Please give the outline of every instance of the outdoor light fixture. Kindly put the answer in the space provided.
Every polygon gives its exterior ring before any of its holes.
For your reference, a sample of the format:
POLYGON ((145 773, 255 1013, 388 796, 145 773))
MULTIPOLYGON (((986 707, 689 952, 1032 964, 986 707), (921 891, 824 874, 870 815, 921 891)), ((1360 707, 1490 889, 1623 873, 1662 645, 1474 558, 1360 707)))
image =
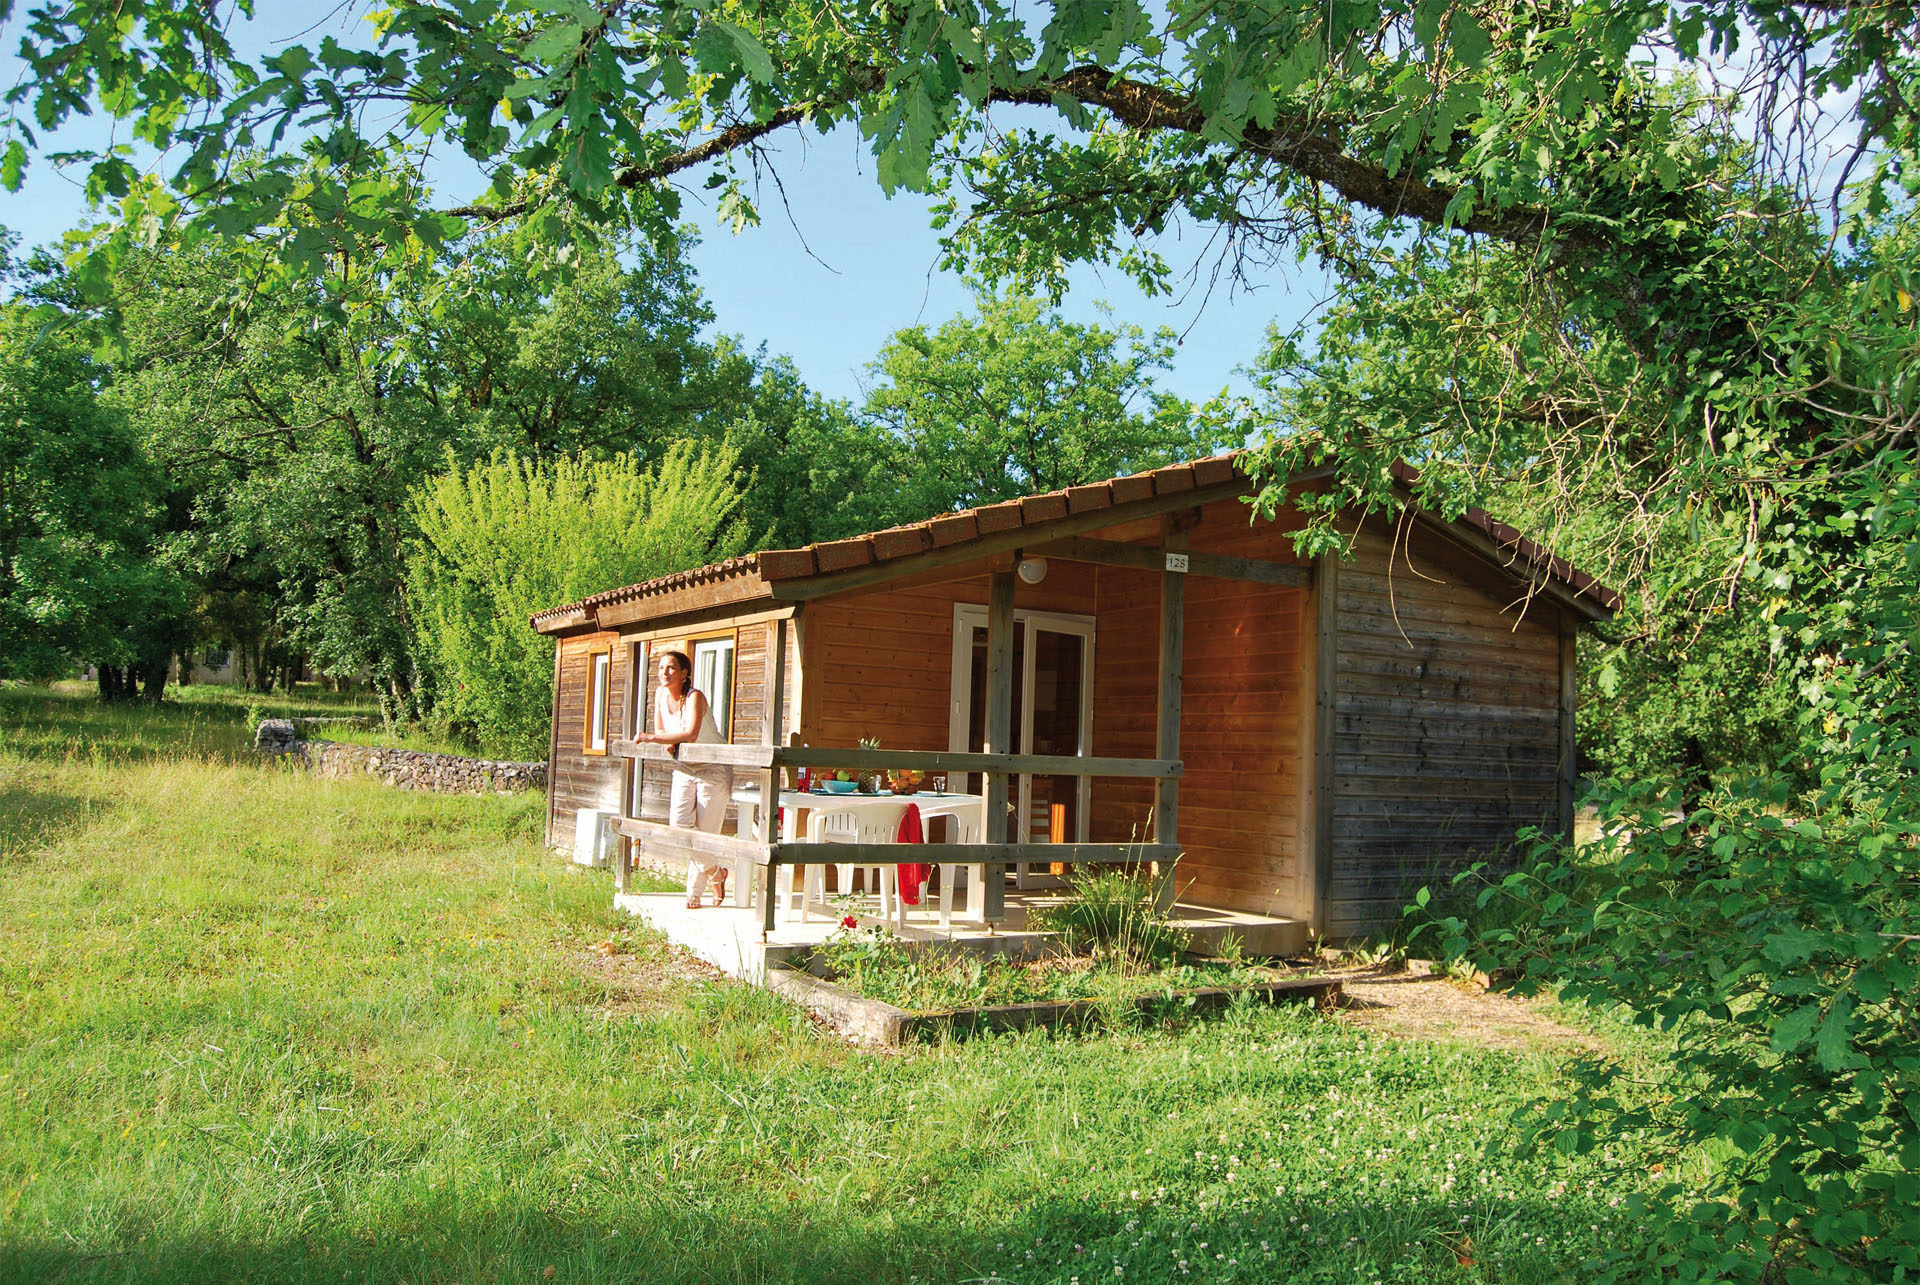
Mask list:
POLYGON ((1043 581, 1048 571, 1047 559, 1040 557, 1024 558, 1018 565, 1017 574, 1022 581, 1031 585, 1036 585, 1043 581))

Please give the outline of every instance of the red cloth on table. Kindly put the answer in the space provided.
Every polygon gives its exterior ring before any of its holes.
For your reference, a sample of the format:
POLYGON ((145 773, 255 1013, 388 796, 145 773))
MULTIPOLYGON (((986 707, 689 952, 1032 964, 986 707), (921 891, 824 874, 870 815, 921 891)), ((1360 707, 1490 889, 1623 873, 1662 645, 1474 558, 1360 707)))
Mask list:
MULTIPOLYGON (((915 906, 920 905, 920 889, 930 876, 930 864, 898 864, 897 869, 899 893, 904 904, 915 906)), ((894 840, 898 843, 923 843, 925 839, 921 815, 917 804, 909 801, 894 840)))

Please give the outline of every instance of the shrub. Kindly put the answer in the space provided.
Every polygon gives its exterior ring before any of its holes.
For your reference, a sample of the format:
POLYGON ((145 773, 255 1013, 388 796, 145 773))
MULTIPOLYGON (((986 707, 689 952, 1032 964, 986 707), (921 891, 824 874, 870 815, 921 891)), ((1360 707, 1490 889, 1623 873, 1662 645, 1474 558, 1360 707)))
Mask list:
POLYGON ((1532 1137, 1567 1154, 1586 1154, 1613 1139, 1631 1138, 1673 1159, 1689 1153, 1707 1160, 1706 1178, 1629 1199, 1660 1235, 1645 1249, 1612 1262, 1605 1280, 1867 1281, 1913 1279, 1920 1266, 1920 909, 1912 892, 1920 880, 1914 821, 1836 788, 1796 799, 1777 786, 1755 782, 1716 790, 1683 820, 1673 817, 1674 796, 1633 788, 1606 803, 1606 883, 1597 887, 1591 862, 1574 862, 1558 844, 1541 840, 1531 865, 1483 887, 1481 907, 1509 904, 1475 933, 1459 915, 1438 919, 1449 953, 1468 952, 1480 967, 1518 969, 1521 993, 1554 986, 1563 997, 1607 1007, 1637 1024, 1674 1033, 1667 1093, 1631 1093, 1622 1067, 1598 1060, 1580 1062, 1571 1098, 1532 1104, 1520 1114, 1532 1137))
POLYGON ((1030 921, 1036 929, 1058 933, 1069 951, 1113 954, 1125 960, 1143 963, 1169 962, 1185 951, 1189 943, 1188 935, 1170 925, 1153 907, 1153 885, 1126 871, 1098 869, 1076 873, 1069 896, 1058 904, 1035 909, 1030 921))

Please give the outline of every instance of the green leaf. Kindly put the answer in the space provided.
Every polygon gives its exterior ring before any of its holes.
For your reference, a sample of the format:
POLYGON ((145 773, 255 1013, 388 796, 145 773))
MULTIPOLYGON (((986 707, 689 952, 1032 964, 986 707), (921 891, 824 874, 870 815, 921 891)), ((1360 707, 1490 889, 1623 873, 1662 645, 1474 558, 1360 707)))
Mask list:
POLYGON ((8 142, 3 155, 0 155, 0 185, 10 192, 16 192, 20 189, 27 162, 27 152, 19 139, 13 139, 8 142))
POLYGON ((1493 50, 1492 39, 1467 8, 1461 7, 1454 10, 1449 24, 1450 46, 1453 61, 1458 65, 1473 67, 1484 65, 1491 57, 1493 50))
POLYGON ((571 61, 577 57, 585 35, 584 27, 577 20, 557 24, 534 38, 524 50, 524 58, 535 63, 547 65, 571 61))
POLYGON ((1420 0, 1413 11, 1413 24, 1415 37, 1430 55, 1435 52, 1449 5, 1449 0, 1420 0))
POLYGON ((747 31, 731 23, 716 19, 710 19, 708 25, 722 31, 732 42, 737 52, 739 63, 752 81, 761 84, 772 84, 775 74, 774 65, 766 49, 747 31))
POLYGON ((1789 966, 1803 962, 1811 957, 1822 938, 1818 935, 1797 926, 1793 926, 1768 935, 1762 949, 1763 955, 1774 962, 1789 966))
POLYGON ((1850 1041, 1853 1007, 1850 997, 1844 995, 1835 1001, 1826 1018, 1820 1025, 1816 1046, 1816 1059, 1821 1068, 1829 1072, 1836 1072, 1846 1068, 1853 1059, 1850 1041))
POLYGON ((1469 185, 1461 188, 1449 201, 1444 211, 1443 222, 1450 227, 1458 227, 1472 218, 1475 206, 1474 189, 1469 185))
POLYGON ((1773 1052, 1781 1054, 1790 1053, 1803 1045, 1810 1039, 1821 1016, 1819 1003, 1810 1003, 1804 1005, 1776 1024, 1772 1033, 1770 1045, 1773 1052))

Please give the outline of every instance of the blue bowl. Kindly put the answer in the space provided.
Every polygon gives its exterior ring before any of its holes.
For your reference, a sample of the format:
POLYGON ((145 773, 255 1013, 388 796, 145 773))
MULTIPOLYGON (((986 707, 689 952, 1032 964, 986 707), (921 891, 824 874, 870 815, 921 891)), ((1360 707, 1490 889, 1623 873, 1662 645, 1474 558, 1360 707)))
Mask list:
POLYGON ((848 794, 856 791, 859 785, 856 781, 825 780, 820 783, 820 787, 827 793, 836 794, 848 794))

